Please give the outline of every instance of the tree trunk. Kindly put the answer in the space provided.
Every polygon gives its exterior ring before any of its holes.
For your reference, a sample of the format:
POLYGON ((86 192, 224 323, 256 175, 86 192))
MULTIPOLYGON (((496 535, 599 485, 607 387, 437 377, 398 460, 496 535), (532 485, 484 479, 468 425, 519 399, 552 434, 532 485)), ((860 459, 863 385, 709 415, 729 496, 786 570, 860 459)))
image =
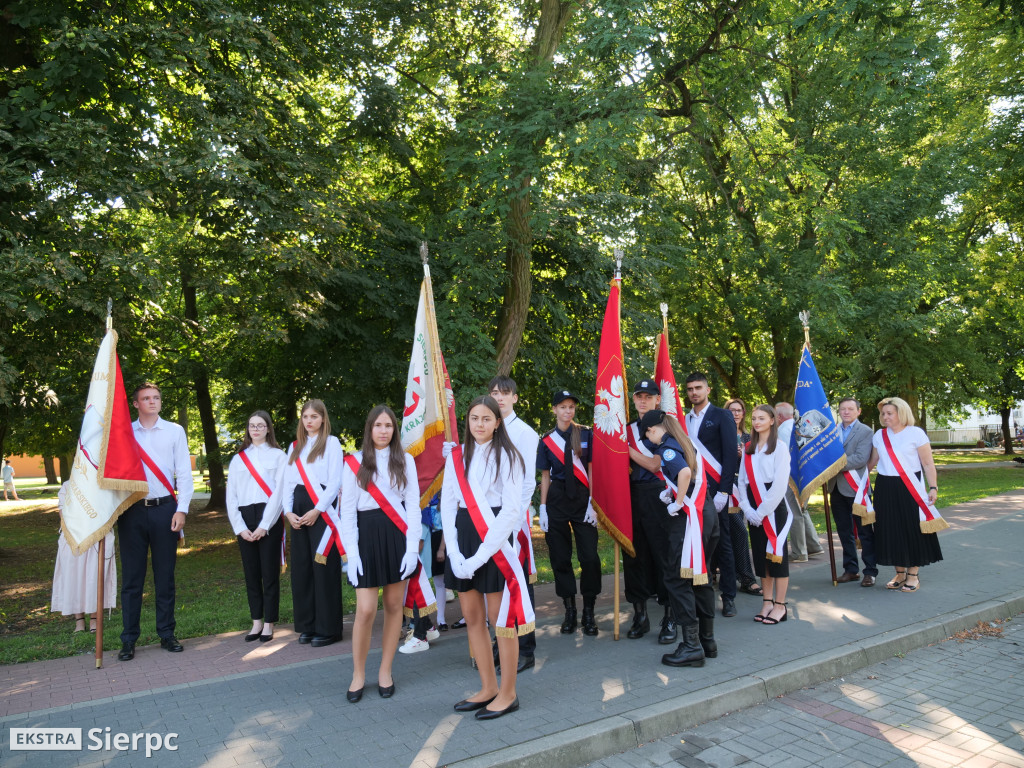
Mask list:
POLYGON ((73 456, 67 455, 61 455, 57 457, 58 461, 61 483, 66 482, 70 479, 71 468, 73 460, 73 456))
POLYGON ((1004 455, 1013 455, 1015 452, 1013 448, 1013 436, 1011 430, 1010 423, 1011 407, 999 408, 999 412, 1001 419, 1001 427, 1003 438, 1003 451, 1004 455))
POLYGON ((54 485, 58 484, 57 476, 55 471, 54 462, 54 457, 50 456, 44 456, 43 459, 44 469, 47 485, 54 485))

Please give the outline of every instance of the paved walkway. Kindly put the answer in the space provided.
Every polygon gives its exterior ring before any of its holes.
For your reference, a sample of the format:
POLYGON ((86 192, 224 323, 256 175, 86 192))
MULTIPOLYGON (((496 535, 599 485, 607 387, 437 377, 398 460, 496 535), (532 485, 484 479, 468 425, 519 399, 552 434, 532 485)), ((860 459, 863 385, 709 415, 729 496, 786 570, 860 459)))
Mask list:
MULTIPOLYGON (((740 616, 716 622, 721 655, 701 669, 672 669, 658 664, 663 648, 653 639, 612 641, 611 578, 606 578, 606 597, 598 606, 602 634, 597 638, 559 635, 559 606, 550 584, 538 589, 539 639, 537 666, 519 678, 520 712, 489 724, 453 712, 450 705, 475 690, 476 676, 469 663, 464 632, 448 631, 427 653, 398 657, 394 670, 398 692, 385 701, 371 694, 356 706, 344 698, 351 670, 347 643, 316 650, 293 642, 294 634, 278 630, 276 641, 255 649, 238 633, 187 641, 185 654, 168 654, 157 648, 141 648, 133 662, 120 663, 110 656, 103 670, 95 670, 91 656, 0 667, 0 719, 5 729, 28 727, 77 727, 127 733, 177 733, 177 751, 161 751, 148 761, 143 753, 110 751, 42 752, 11 751, 6 735, 0 742, 0 766, 166 765, 171 766, 320 766, 364 759, 374 765, 425 768, 462 762, 462 766, 578 766, 633 749, 715 718, 893 658, 986 620, 1010 617, 1024 610, 1024 571, 1019 566, 1017 543, 1024 539, 1024 490, 946 509, 952 528, 941 535, 946 561, 923 570, 921 591, 908 595, 850 584, 832 587, 827 561, 820 558, 793 567, 790 621, 775 627, 759 627, 749 620, 760 604, 756 597, 739 596, 740 616)), ((379 651, 372 651, 369 672, 372 677, 379 651)))

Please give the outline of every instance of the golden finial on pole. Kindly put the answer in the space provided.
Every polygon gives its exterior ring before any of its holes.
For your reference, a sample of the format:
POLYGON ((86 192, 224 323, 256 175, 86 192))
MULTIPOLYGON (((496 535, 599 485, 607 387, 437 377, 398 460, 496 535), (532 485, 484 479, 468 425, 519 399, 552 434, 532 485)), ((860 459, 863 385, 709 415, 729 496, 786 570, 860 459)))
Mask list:
POLYGON ((805 340, 805 345, 810 349, 809 328, 809 320, 810 314, 808 310, 803 310, 797 314, 802 324, 805 340))
POLYGON ((667 317, 668 309, 668 304, 663 301, 660 305, 660 309, 662 314, 663 320, 663 333, 667 339, 668 333, 667 317))
POLYGON ((621 279, 621 266, 623 255, 623 250, 620 248, 616 248, 613 253, 616 263, 615 275, 615 279, 621 279))

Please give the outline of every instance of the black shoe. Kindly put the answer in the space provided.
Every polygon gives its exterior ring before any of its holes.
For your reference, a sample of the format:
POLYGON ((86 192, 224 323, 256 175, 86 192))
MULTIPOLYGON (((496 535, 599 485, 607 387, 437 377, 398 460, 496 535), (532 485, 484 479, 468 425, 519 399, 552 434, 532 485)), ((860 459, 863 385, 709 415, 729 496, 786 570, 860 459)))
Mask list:
POLYGON ((253 642, 260 639, 262 630, 261 632, 246 634, 244 638, 245 642, 253 642))
POLYGON ((183 645, 172 635, 172 636, 166 638, 162 638, 160 643, 162 648, 170 652, 182 652, 184 649, 183 645))
POLYGON ((135 654, 135 643, 123 643, 122 647, 118 654, 118 661, 128 661, 133 659, 135 654))
POLYGON ((577 626, 577 609, 575 601, 575 596, 571 597, 563 598, 563 602, 565 609, 565 614, 563 622, 560 628, 561 634, 573 634, 577 626))
POLYGON ((582 613, 582 630, 584 635, 591 636, 596 636, 599 631, 595 618, 594 609, 595 598, 584 598, 584 605, 582 613))
POLYGON ((705 665, 705 655, 698 638, 698 625, 684 627, 684 640, 673 653, 663 655, 662 662, 666 666, 681 667, 686 666, 701 667, 705 665))
POLYGON ((475 702, 467 700, 462 700, 454 705, 454 710, 458 712, 470 712, 482 709, 492 702, 493 698, 489 700, 475 702))
POLYGON ((676 642, 678 634, 676 625, 673 618, 670 608, 666 606, 665 610, 665 614, 662 621, 661 628, 658 639, 659 644, 667 645, 676 642))
POLYGON ((722 614, 725 617, 735 617, 737 614, 733 598, 723 597, 722 600, 723 605, 722 614))
POLYGON ((713 630, 714 622, 714 618, 699 618, 699 641, 706 658, 716 658, 718 654, 717 645, 714 636, 713 630))
POLYGON ((331 636, 313 636, 310 643, 312 647, 324 647, 333 644, 341 639, 341 635, 333 635, 331 636))
POLYGON ((360 701, 363 695, 364 690, 365 686, 357 690, 348 690, 346 696, 348 701, 352 703, 356 703, 360 701))
POLYGON ((650 631, 650 623, 646 607, 646 601, 633 603, 634 615, 632 624, 626 635, 628 639, 635 639, 642 638, 646 633, 650 631))
POLYGON ((501 717, 506 714, 517 711, 519 708, 518 698, 516 698, 511 705, 501 710, 491 710, 483 708, 476 712, 475 718, 479 720, 491 720, 501 717))
POLYGON ((274 636, 273 631, 268 635, 262 633, 259 637, 260 642, 268 642, 272 640, 274 636))
POLYGON ((526 670, 535 666, 535 657, 532 655, 520 655, 517 664, 517 673, 521 673, 526 670))
POLYGON ((301 644, 310 644, 314 638, 314 634, 305 632, 299 635, 298 642, 301 644))
POLYGON ((381 698, 390 698, 394 695, 395 691, 395 686, 394 682, 389 686, 382 686, 378 685, 378 691, 381 698))

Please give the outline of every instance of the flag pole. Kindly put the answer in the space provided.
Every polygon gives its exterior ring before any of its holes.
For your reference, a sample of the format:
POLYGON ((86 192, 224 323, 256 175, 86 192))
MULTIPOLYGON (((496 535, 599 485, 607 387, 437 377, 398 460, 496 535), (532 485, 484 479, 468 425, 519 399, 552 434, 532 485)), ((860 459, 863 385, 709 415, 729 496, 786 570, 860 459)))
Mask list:
MULTIPOLYGON (((104 628, 103 619, 105 563, 106 565, 105 548, 106 536, 100 538, 98 542, 97 575, 96 620, 95 655, 95 669, 101 669, 103 665, 103 634, 104 628)), ((106 332, 112 331, 112 299, 108 298, 105 328, 106 332)))
MULTIPOLYGON (((829 556, 833 586, 838 585, 834 546, 831 522, 831 514, 827 484, 822 484, 823 504, 824 508, 827 537, 829 550, 829 556)), ((809 350, 811 349, 809 333, 809 318, 810 314, 808 310, 802 310, 798 316, 802 324, 804 335, 804 347, 809 350)))
POLYGON ((660 309, 662 314, 663 322, 663 334, 666 340, 666 348, 668 345, 668 326, 667 322, 668 304, 666 303, 660 303, 660 309))
MULTIPOLYGON (((614 618, 613 627, 613 641, 620 641, 620 569, 621 547, 617 539, 613 535, 614 583, 615 585, 613 603, 613 614, 614 618)), ((622 249, 616 248, 614 254, 616 264, 614 276, 615 280, 621 280, 621 265, 623 253, 622 249)))

